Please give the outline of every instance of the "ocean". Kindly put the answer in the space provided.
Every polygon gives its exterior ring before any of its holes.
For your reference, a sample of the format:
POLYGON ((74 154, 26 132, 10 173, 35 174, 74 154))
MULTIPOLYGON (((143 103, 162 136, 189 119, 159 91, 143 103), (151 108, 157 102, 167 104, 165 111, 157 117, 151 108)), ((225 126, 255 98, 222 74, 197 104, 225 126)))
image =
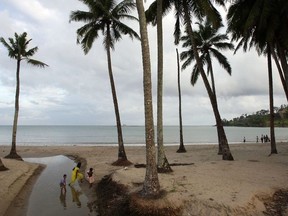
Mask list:
MULTIPOLYGON (((34 126, 18 126, 17 135, 17 145, 37 146, 52 145, 50 146, 59 145, 107 145, 117 145, 117 130, 116 126, 34 126)), ((216 126, 184 126, 183 129, 184 145, 208 144, 216 144, 218 143, 216 126)), ((246 127, 224 127, 229 144, 242 143, 245 136, 246 143, 256 143, 256 136, 259 136, 259 143, 262 134, 270 136, 270 128, 246 127)), ((145 145, 145 130, 144 126, 122 126, 124 145, 129 146, 145 145)), ((163 131, 165 145, 179 145, 179 126, 164 126, 163 131)), ((0 126, 0 145, 10 145, 12 138, 12 126, 0 126)), ((288 128, 275 128, 276 142, 288 142, 288 128)))

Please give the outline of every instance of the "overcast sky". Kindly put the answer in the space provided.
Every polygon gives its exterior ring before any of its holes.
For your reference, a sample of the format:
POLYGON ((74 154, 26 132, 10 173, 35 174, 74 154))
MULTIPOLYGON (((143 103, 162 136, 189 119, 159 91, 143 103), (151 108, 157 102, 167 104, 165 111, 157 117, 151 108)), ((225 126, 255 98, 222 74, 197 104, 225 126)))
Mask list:
MULTIPOLYGON (((44 69, 35 68, 22 61, 20 74, 21 78, 19 125, 25 125, 67 125, 115 125, 115 117, 107 66, 106 53, 103 46, 101 37, 95 42, 91 51, 85 56, 80 45, 76 45, 76 31, 83 23, 69 23, 69 13, 74 10, 87 10, 84 4, 76 0, 48 0, 0 0, 0 35, 6 39, 13 37, 15 32, 20 34, 26 31, 31 39, 29 48, 38 46, 39 50, 33 58, 44 62, 50 66, 44 69)), ((246 113, 249 114, 269 107, 267 68, 266 58, 258 56, 254 50, 244 54, 241 49, 235 56, 232 52, 224 52, 232 67, 232 77, 215 63, 214 68, 219 108, 222 118, 231 119, 246 113)), ((116 44, 115 49, 112 53, 112 63, 122 124, 133 125, 144 125, 143 77, 140 42, 125 36, 116 44)), ((163 117, 165 125, 178 125, 178 104, 176 47, 173 43, 173 32, 174 24, 173 15, 164 18, 164 80, 163 117)), ((191 68, 181 72, 182 86, 182 99, 183 125, 215 125, 215 120, 209 99, 201 78, 193 88, 190 83, 191 68)), ((6 48, 0 43, 0 106, 1 120, 0 125, 12 125, 14 112, 16 61, 9 58, 6 48)), ((149 27, 149 33, 153 80, 154 113, 156 113, 156 27, 149 27)), ((286 103, 276 67, 274 67, 274 101, 276 107, 286 103)), ((139 32, 139 26, 135 23, 131 25, 139 32)), ((154 120, 156 125, 156 114, 154 114, 154 120)), ((178 48, 181 53, 181 47, 178 48)))

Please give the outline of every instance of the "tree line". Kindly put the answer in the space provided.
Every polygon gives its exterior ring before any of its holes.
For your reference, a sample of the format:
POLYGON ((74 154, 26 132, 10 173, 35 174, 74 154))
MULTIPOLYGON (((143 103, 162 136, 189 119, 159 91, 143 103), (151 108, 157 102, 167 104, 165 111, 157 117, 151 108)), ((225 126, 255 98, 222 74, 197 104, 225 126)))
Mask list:
MULTIPOLYGON (((270 126, 269 115, 269 110, 265 110, 263 109, 256 112, 257 113, 247 114, 243 114, 239 117, 234 118, 230 120, 224 119, 222 120, 224 126, 229 126, 250 127, 268 127, 270 126)), ((275 127, 288 127, 288 106, 286 105, 282 105, 279 107, 274 107, 275 119, 275 127)))
MULTIPOLYGON (((102 34, 103 45, 106 52, 108 76, 110 83, 118 135, 118 158, 112 165, 132 164, 126 156, 122 134, 120 112, 118 105, 116 86, 113 75, 112 66, 112 53, 115 43, 121 39, 123 35, 127 35, 132 39, 140 40, 141 46, 141 52, 143 68, 143 90, 145 118, 146 156, 146 173, 143 188, 140 193, 144 197, 158 196, 160 192, 160 186, 158 178, 158 171, 172 172, 172 170, 166 157, 163 142, 162 90, 163 86, 163 77, 165 73, 163 69, 163 33, 162 20, 165 15, 173 12, 175 20, 174 37, 175 46, 182 45, 183 51, 179 56, 182 63, 181 70, 187 69, 191 71, 191 84, 195 85, 199 77, 203 81, 214 113, 218 137, 218 154, 222 156, 222 160, 234 160, 229 147, 224 127, 224 122, 221 117, 218 107, 214 72, 212 63, 216 60, 230 76, 232 69, 227 58, 220 52, 224 50, 234 50, 234 54, 242 47, 245 51, 255 47, 259 55, 267 56, 267 67, 269 82, 269 120, 271 143, 271 154, 277 154, 274 130, 273 80, 271 63, 273 58, 277 67, 284 91, 288 100, 288 66, 287 62, 288 50, 288 0, 236 0, 232 1, 224 0, 155 0, 145 12, 143 0, 125 0, 121 1, 111 0, 79 0, 88 7, 86 11, 78 10, 72 11, 69 18, 69 22, 80 22, 84 25, 76 30, 76 43, 82 46, 84 54, 88 53, 93 46, 94 41, 99 39, 102 34), (157 25, 157 138, 154 137, 154 118, 153 114, 151 66, 149 41, 147 28, 148 24, 157 25), (228 27, 225 34, 220 34, 219 30, 223 25, 223 18, 218 10, 219 6, 228 9, 227 17, 228 27), (125 19, 139 22, 139 34, 125 23, 125 19), (132 16, 132 11, 137 9, 138 17, 132 16), (238 42, 235 49, 233 42, 238 42), (155 140, 157 140, 157 150, 156 152, 155 140)), ((38 49, 37 47, 27 50, 30 41, 26 32, 22 34, 15 33, 15 40, 9 37, 8 42, 2 37, 0 42, 7 48, 9 57, 17 60, 16 74, 17 78, 12 142, 10 154, 6 157, 21 159, 16 150, 16 137, 19 106, 20 82, 20 64, 23 59, 36 66, 45 67, 45 63, 31 59, 38 49)), ((181 123, 181 94, 179 81, 179 117, 181 123)), ((185 153, 184 142, 180 140, 179 153, 185 153)), ((180 70, 180 65, 178 61, 178 75, 180 70)), ((177 59, 179 62, 178 49, 177 51, 177 59)), ((1 159, 0 166, 4 167, 1 159)))

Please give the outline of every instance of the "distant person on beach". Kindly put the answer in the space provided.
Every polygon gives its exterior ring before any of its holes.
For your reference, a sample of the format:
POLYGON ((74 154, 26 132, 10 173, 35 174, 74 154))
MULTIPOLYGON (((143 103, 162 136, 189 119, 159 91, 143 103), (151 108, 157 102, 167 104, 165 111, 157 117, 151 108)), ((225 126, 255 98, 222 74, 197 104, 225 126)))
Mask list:
POLYGON ((246 138, 244 136, 243 142, 245 143, 246 142, 246 138))
POLYGON ((93 168, 90 168, 87 172, 87 179, 90 185, 90 189, 91 188, 93 183, 95 180, 93 174, 93 168))
POLYGON ((84 174, 80 173, 81 163, 80 161, 77 165, 77 166, 74 167, 72 171, 71 179, 71 183, 70 181, 69 186, 73 185, 77 179, 79 181, 82 183, 83 179, 83 175, 84 174))
POLYGON ((257 135, 256 137, 256 143, 260 142, 259 141, 259 137, 257 135))
POLYGON ((263 144, 264 140, 264 137, 262 133, 261 137, 261 141, 263 144))
POLYGON ((66 180, 67 176, 68 175, 64 174, 62 180, 61 178, 60 184, 61 194, 67 193, 66 192, 66 180))

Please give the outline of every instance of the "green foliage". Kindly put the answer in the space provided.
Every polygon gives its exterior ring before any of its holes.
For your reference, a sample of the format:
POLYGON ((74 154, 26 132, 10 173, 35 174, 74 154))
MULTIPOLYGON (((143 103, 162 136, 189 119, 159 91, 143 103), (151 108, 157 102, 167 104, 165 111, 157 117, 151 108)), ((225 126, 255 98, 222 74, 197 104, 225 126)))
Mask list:
MULTIPOLYGON (((251 127, 269 127, 270 121, 270 114, 269 110, 263 110, 263 109, 259 111, 250 115, 246 114, 241 115, 240 117, 233 118, 232 120, 228 120, 224 119, 222 121, 224 126, 230 126, 251 127)), ((288 127, 288 105, 282 105, 279 107, 274 107, 275 121, 275 127, 288 127)))

